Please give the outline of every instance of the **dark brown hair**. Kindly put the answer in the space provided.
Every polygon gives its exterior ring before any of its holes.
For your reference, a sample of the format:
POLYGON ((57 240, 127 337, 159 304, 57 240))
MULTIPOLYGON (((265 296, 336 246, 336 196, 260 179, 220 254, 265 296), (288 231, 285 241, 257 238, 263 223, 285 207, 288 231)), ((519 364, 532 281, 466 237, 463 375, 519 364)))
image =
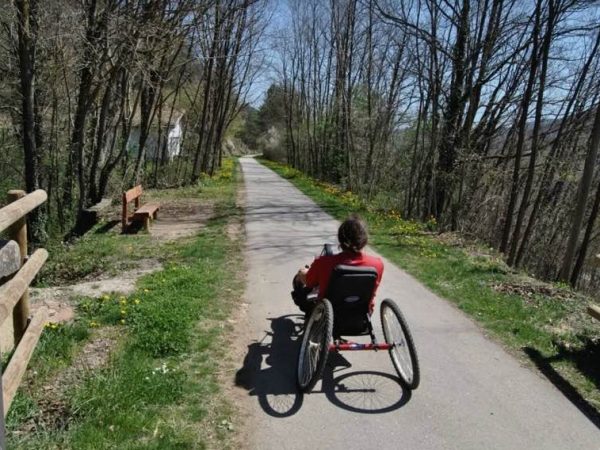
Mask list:
POLYGON ((358 215, 352 215, 342 223, 338 230, 338 237, 339 243, 343 251, 349 251, 354 253, 358 253, 368 244, 368 235, 365 223, 358 215))

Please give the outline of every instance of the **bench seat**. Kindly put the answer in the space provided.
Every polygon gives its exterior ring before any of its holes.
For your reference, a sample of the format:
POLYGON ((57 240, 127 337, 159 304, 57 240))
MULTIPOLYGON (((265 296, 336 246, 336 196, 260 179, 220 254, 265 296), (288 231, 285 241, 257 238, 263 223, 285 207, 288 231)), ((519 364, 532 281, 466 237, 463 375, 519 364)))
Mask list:
POLYGON ((140 219, 143 221, 144 227, 147 231, 149 229, 151 220, 156 218, 160 205, 158 204, 149 203, 142 206, 135 211, 133 217, 134 220, 138 220, 140 219))
POLYGON ((144 205, 139 208, 134 212, 134 216, 142 217, 143 216, 154 216, 158 210, 159 210, 160 206, 159 204, 150 203, 144 205))

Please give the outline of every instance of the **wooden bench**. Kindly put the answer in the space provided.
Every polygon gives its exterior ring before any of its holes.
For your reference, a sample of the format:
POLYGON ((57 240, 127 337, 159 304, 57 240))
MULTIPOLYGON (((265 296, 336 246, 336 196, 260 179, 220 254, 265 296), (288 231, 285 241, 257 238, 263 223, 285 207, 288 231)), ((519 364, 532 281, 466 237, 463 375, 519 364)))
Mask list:
POLYGON ((144 227, 148 231, 152 219, 156 219, 160 206, 159 204, 153 203, 149 203, 140 207, 142 191, 142 185, 138 185, 123 193, 122 202, 123 200, 122 213, 122 231, 125 232, 129 224, 129 221, 143 221, 144 227), (128 208, 128 204, 133 201, 135 208, 133 215, 129 217, 128 208))

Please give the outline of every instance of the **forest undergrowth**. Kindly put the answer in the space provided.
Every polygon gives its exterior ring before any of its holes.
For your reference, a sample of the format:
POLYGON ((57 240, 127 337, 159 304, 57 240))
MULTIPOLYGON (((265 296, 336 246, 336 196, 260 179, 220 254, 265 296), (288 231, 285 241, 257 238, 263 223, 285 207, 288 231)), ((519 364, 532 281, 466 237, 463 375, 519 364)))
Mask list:
POLYGON ((404 220, 398 211, 370 202, 349 191, 344 191, 335 185, 316 180, 291 167, 261 158, 262 163, 287 179, 337 219, 342 219, 352 213, 359 213, 369 224, 370 244, 382 254, 412 275, 434 292, 450 301, 471 317, 493 337, 521 359, 533 364, 596 424, 600 424, 600 367, 597 363, 600 357, 600 327, 586 312, 587 305, 594 300, 571 289, 567 284, 542 282, 521 271, 514 270, 505 264, 501 254, 477 241, 455 233, 439 233, 434 218, 424 223, 404 220))

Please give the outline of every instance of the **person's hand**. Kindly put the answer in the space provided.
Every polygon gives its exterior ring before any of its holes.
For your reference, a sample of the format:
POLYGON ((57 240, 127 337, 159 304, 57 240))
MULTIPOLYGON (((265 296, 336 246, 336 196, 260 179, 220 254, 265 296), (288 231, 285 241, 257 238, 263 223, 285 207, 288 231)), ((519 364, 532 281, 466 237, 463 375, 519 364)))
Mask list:
POLYGON ((299 270, 296 277, 302 284, 306 284, 306 275, 308 271, 308 269, 304 267, 300 269, 299 270))

